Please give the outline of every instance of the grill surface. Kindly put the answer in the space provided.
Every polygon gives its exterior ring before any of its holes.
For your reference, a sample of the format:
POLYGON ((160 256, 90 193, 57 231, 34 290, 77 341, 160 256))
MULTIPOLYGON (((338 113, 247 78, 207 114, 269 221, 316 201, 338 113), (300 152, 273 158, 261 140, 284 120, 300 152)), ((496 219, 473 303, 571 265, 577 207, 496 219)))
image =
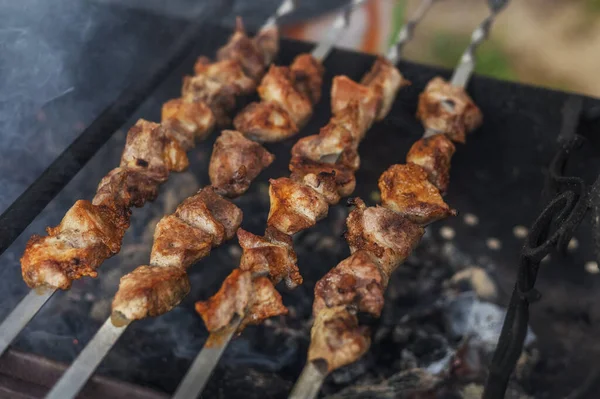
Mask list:
MULTIPOLYGON (((475 77, 468 90, 484 114, 484 125, 470 137, 468 146, 459 146, 453 160, 452 183, 446 200, 462 214, 434 226, 407 267, 412 270, 422 268, 443 274, 463 265, 476 264, 493 272, 505 294, 511 291, 522 241, 511 232, 516 225, 530 226, 539 209, 538 199, 543 186, 543 173, 556 150, 562 107, 567 95, 563 93, 475 77), (444 226, 452 227, 457 235, 450 242, 440 238, 439 229, 444 226), (480 222, 473 227, 464 223, 463 214, 475 214, 480 222), (485 241, 493 237, 501 242, 501 250, 490 250, 485 241)), ((290 305, 291 316, 249 330, 232 344, 208 386, 207 397, 248 398, 285 397, 304 363, 308 339, 308 325, 314 282, 349 253, 341 237, 347 212, 343 204, 332 208, 328 218, 295 240, 305 284, 294 291, 283 293, 285 305, 290 305)), ((71 291, 57 294, 15 341, 17 349, 69 363, 86 344, 109 313, 110 303, 121 275, 148 261, 154 225, 162 215, 173 210, 180 200, 208 183, 207 168, 214 136, 191 152, 189 171, 171 175, 156 202, 135 211, 120 254, 103 264, 98 279, 86 279, 76 282, 71 291)), ((600 346, 594 339, 600 332, 600 310, 591 306, 600 300, 600 277, 586 274, 583 263, 594 259, 587 221, 576 235, 580 246, 565 259, 553 258, 543 266, 537 287, 545 296, 531 308, 531 323, 547 361, 534 388, 558 398, 579 384, 591 367, 600 367, 600 346)), ((229 271, 237 266, 240 252, 236 241, 220 248, 191 269, 192 292, 182 305, 163 317, 133 323, 98 370, 105 375, 166 392, 173 391, 208 334, 193 309, 193 302, 213 294, 229 271)), ((49 225, 55 225, 77 198, 91 198, 100 178, 119 161, 127 128, 139 117, 158 121, 162 102, 178 96, 182 77, 191 72, 196 55, 212 55, 218 46, 224 43, 229 32, 215 27, 209 37, 200 37, 197 46, 122 129, 114 136, 49 205, 0 260, 1 319, 5 317, 27 290, 21 279, 18 261, 28 237, 49 225)), ((390 164, 402 161, 411 144, 422 135, 422 128, 414 116, 418 95, 429 79, 441 71, 409 63, 401 63, 401 71, 413 84, 401 92, 388 118, 372 128, 360 148, 361 162, 355 194, 373 204, 377 178, 390 164)), ((279 144, 266 146, 278 159, 262 174, 247 194, 235 202, 244 210, 243 228, 259 234, 264 227, 268 210, 267 179, 287 174, 288 153, 298 137, 279 144)), ((357 80, 369 69, 374 57, 345 51, 334 51, 325 62, 326 72, 324 94, 313 119, 300 135, 315 134, 329 119, 329 86, 334 75, 345 74, 357 80)), ((351 376, 385 359, 385 351, 395 352, 385 340, 373 347, 373 354, 346 375, 336 375, 324 388, 331 393, 352 382, 351 376)), ((574 156, 570 173, 592 179, 600 166, 598 155, 589 144, 574 156)), ((390 299, 379 328, 393 328, 405 313, 421 303, 400 302, 390 299)), ((289 64, 295 55, 313 48, 308 44, 283 39, 277 64, 289 64)), ((390 296, 399 295, 411 273, 400 273, 390 285, 390 296)), ((146 18, 160 26, 170 27, 183 22, 132 13, 131 18, 146 18)), ((598 105, 598 101, 588 99, 585 106, 598 105)))

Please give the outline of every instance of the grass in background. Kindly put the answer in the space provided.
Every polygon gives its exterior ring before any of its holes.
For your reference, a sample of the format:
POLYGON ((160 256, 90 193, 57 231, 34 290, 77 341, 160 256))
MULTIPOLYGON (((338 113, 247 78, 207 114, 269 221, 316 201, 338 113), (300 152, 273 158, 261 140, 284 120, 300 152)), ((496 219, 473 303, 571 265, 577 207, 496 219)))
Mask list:
MULTIPOLYGON (((498 43, 492 40, 489 40, 480 45, 476 53, 477 59, 475 71, 481 74, 504 80, 517 80, 517 76, 510 63, 509 58, 498 43)), ((470 36, 439 32, 435 34, 432 42, 430 52, 434 62, 445 67, 452 68, 457 64, 464 50, 467 46, 470 40, 470 36)))
POLYGON ((391 33, 388 39, 388 47, 392 45, 400 31, 405 21, 406 0, 398 0, 394 6, 392 13, 392 28, 391 33))

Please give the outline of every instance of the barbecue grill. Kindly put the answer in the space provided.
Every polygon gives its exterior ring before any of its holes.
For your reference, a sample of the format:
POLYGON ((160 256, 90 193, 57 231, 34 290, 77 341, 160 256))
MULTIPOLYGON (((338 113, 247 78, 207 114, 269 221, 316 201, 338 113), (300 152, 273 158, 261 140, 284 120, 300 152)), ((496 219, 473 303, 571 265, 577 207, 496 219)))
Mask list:
MULTIPOLYGON (((462 214, 433 227, 407 268, 392 279, 384 313, 376 327, 374 344, 367 358, 332 375, 321 392, 331 394, 349 386, 348 397, 361 397, 353 386, 369 387, 383 384, 394 389, 388 378, 404 368, 402 349, 409 348, 419 366, 443 359, 452 342, 445 342, 434 330, 445 320, 436 304, 443 282, 465 266, 480 265, 496 278, 499 287, 498 302, 506 305, 523 239, 514 235, 515 227, 531 225, 540 208, 539 194, 544 186, 544 172, 558 148, 556 141, 563 118, 561 113, 568 96, 563 93, 475 77, 468 90, 484 113, 484 124, 453 159, 453 181, 446 199, 462 214)), ((108 166, 118 164, 126 131, 139 117, 158 121, 161 102, 178 95, 182 76, 191 70, 197 54, 212 54, 226 39, 230 30, 203 24, 195 36, 221 39, 195 41, 192 50, 174 47, 174 59, 161 64, 159 74, 143 82, 142 89, 126 92, 115 104, 118 113, 94 123, 80 137, 77 148, 68 149, 58 167, 42 175, 32 190, 19 199, 2 215, 5 294, 3 318, 26 292, 16 265, 28 236, 58 222, 76 198, 90 198, 108 166), (10 247, 6 248, 29 222, 28 217, 38 216, 10 247), (94 155, 102 140, 96 133, 104 132, 107 143, 94 155), (184 62, 175 61, 185 54, 184 62)), ((160 217, 201 186, 208 184, 206 169, 215 135, 192 151, 190 170, 169 178, 156 202, 136 211, 120 254, 105 262, 98 279, 79 280, 70 291, 56 294, 14 342, 13 347, 29 355, 8 352, 0 360, 3 388, 9 398, 21 391, 24 397, 40 397, 58 376, 56 365, 32 355, 70 363, 110 312, 110 303, 122 275, 145 262, 152 244, 152 229, 160 217), (14 383, 29 378, 22 368, 31 369, 36 387, 14 383)), ((290 306, 290 315, 250 329, 232 344, 205 391, 207 397, 285 397, 305 363, 313 284, 335 263, 349 254, 341 238, 347 209, 340 205, 331 208, 329 218, 298 238, 295 245, 306 283, 294 291, 284 292, 284 303, 290 306)), ((193 301, 210 297, 228 272, 239 263, 237 244, 229 243, 215 251, 191 272, 192 292, 180 307, 157 319, 144 320, 131 326, 102 364, 98 372, 128 384, 96 377, 83 394, 93 398, 92 385, 107 397, 137 391, 142 398, 172 393, 208 334, 193 309, 193 301), (131 384, 152 388, 155 394, 131 384)), ((512 387, 551 397, 569 393, 586 378, 586 370, 599 366, 586 351, 586 345, 593 347, 593 329, 598 316, 591 307, 597 297, 598 279, 590 278, 583 265, 596 259, 586 220, 564 258, 553 254, 544 263, 538 287, 545 296, 532 308, 531 321, 544 362, 529 377, 530 386, 512 387), (563 332, 565 327, 576 330, 583 347, 573 347, 573 337, 563 332), (571 364, 560 360, 561 349, 572 356, 571 364)), ((374 126, 361 147, 361 168, 357 174, 357 196, 375 201, 376 177, 392 163, 400 161, 413 142, 422 135, 422 127, 414 118, 417 96, 434 75, 449 77, 449 72, 402 61, 400 68, 413 85, 402 90, 388 118, 374 126)), ((281 176, 286 169, 294 139, 268 147, 278 158, 236 203, 244 210, 244 229, 258 232, 263 225, 268 211, 267 178, 281 176)), ((300 135, 312 134, 327 122, 331 77, 341 73, 358 80, 374 62, 372 56, 337 50, 326 61, 324 94, 312 120, 300 135)), ((587 142, 570 156, 570 173, 593 182, 600 163, 594 142, 587 142)), ((288 65, 296 54, 311 50, 310 44, 283 39, 276 64, 288 65)), ((151 24, 186 25, 184 21, 159 19, 152 15, 129 10, 132 20, 145 19, 151 24)), ((600 105, 597 100, 583 99, 582 115, 600 105)), ((586 121, 587 132, 594 132, 594 121, 586 121)))

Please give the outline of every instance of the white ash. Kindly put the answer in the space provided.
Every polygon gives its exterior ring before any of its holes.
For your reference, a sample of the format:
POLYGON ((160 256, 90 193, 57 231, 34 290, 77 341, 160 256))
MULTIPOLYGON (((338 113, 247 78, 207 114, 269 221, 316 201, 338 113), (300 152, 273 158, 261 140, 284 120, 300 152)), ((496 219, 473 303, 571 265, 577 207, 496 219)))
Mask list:
MULTIPOLYGON (((444 315, 449 329, 452 334, 457 337, 471 337, 473 344, 480 344, 488 353, 492 353, 495 349, 501 330, 506 313, 505 309, 497 305, 479 300, 474 292, 465 292, 453 299, 450 299, 446 305, 446 311, 444 315)), ((535 335, 529 326, 525 340, 525 346, 531 345, 536 339, 535 335)))

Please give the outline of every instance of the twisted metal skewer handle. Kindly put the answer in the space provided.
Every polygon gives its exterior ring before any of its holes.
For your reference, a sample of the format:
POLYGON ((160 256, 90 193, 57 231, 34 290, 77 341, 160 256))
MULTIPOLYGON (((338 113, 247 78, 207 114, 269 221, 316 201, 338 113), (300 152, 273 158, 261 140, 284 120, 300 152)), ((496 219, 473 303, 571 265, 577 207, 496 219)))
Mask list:
POLYGON ((401 58, 401 54, 404 47, 413 37, 416 26, 421 20, 432 5, 439 0, 422 0, 419 5, 419 6, 409 21, 407 21, 399 32, 394 43, 390 47, 385 57, 392 63, 395 64, 399 62, 401 58))
POLYGON ((275 13, 275 14, 270 17, 263 25, 261 29, 265 29, 276 25, 278 21, 281 17, 290 13, 296 9, 296 0, 284 0, 275 13))
POLYGON ((489 0, 487 1, 490 13, 474 31, 471 36, 471 42, 465 50, 458 65, 455 70, 451 80, 451 82, 454 86, 465 87, 469 79, 473 72, 475 65, 475 52, 481 43, 485 41, 489 35, 491 27, 497 16, 507 5, 510 0, 489 0))

